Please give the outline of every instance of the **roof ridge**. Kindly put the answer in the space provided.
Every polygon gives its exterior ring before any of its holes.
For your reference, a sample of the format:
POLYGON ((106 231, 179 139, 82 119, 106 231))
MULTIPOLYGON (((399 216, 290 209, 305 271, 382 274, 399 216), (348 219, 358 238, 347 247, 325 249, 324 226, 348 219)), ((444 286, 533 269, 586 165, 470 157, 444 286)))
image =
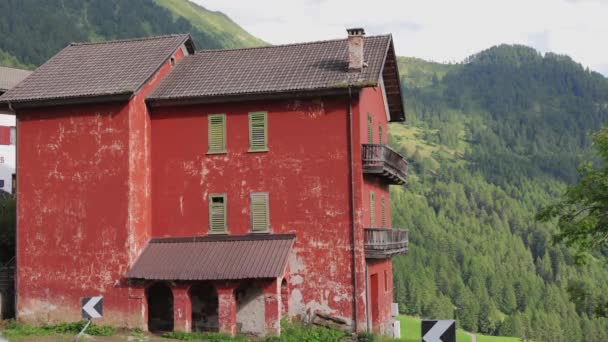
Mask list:
POLYGON ((131 38, 123 39, 112 40, 92 42, 73 42, 68 45, 70 46, 74 46, 95 45, 108 44, 119 43, 139 41, 145 41, 150 40, 170 38, 183 37, 188 37, 191 35, 188 33, 183 33, 181 34, 172 34, 156 36, 148 37, 131 38))
MULTIPOLYGON (((304 42, 294 43, 281 44, 277 45, 272 45, 253 47, 236 48, 226 49, 211 49, 197 50, 193 55, 205 53, 221 52, 232 51, 242 51, 253 50, 266 49, 279 48, 293 46, 302 46, 323 43, 328 43, 340 41, 345 41, 349 38, 337 38, 335 39, 321 40, 304 42)), ((365 36, 365 38, 377 38, 388 37, 392 34, 384 34, 382 35, 365 36)))

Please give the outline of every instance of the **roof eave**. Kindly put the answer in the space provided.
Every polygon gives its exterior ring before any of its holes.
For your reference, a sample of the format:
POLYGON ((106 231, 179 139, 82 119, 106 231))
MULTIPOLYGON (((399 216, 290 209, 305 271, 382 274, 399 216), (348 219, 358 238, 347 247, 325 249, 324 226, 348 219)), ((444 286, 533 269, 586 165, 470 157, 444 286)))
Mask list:
POLYGON ((201 104, 216 103, 238 102, 249 101, 275 99, 298 98, 307 98, 321 96, 329 96, 344 95, 348 94, 348 89, 357 88, 372 87, 377 85, 377 83, 370 83, 360 84, 354 83, 339 87, 334 88, 310 90, 299 90, 265 93, 254 93, 208 96, 196 96, 173 98, 147 98, 146 102, 149 106, 154 107, 180 106, 201 104))
POLYGON ((125 92, 127 93, 108 94, 104 95, 86 96, 62 98, 50 99, 42 99, 22 100, 12 101, 9 99, 0 99, 0 105, 4 104, 9 105, 13 108, 18 109, 22 109, 42 107, 48 107, 66 105, 75 105, 86 104, 101 103, 122 102, 129 101, 134 93, 132 92, 125 92))
MULTIPOLYGON (((387 45, 382 71, 379 77, 384 77, 384 84, 386 85, 388 80, 394 82, 392 95, 387 93, 390 111, 390 122, 404 122, 406 119, 406 114, 404 105, 397 60, 393 42, 392 35, 389 35, 390 39, 387 45), (387 63, 389 64, 387 69, 387 63)), ((388 93, 391 90, 387 90, 388 93)))

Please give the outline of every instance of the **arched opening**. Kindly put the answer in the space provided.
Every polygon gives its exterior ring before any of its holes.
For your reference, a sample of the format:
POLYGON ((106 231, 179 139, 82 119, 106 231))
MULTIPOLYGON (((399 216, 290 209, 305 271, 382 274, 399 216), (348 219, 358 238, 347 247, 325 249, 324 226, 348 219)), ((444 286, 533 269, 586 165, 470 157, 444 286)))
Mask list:
POLYGON ((287 281, 286 279, 283 279, 281 283, 281 305, 282 315, 283 317, 288 316, 289 311, 289 293, 287 281))
POLYGON ((148 306, 148 329, 150 332, 157 333, 173 331, 174 327, 174 311, 173 296, 171 288, 166 283, 155 283, 147 289, 146 294, 148 306))
POLYGON ((236 289, 237 321, 238 332, 246 335, 259 336, 263 335, 265 330, 265 303, 263 289, 255 283, 245 281, 236 289))
POLYGON ((219 331, 218 310, 218 298, 216 289, 211 283, 206 282, 194 285, 190 289, 190 294, 192 309, 192 330, 196 332, 215 332, 219 331))

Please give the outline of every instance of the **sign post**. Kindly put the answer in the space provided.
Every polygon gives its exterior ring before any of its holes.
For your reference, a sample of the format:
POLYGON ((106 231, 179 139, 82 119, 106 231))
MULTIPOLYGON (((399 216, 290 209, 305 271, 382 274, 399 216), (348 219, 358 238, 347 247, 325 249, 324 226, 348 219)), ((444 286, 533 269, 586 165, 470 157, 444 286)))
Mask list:
POLYGON ((456 342, 456 337, 455 320, 422 320, 422 342, 456 342))
POLYGON ((82 318, 88 320, 87 324, 84 327, 76 337, 76 342, 80 341, 79 340, 80 336, 82 336, 91 323, 93 318, 101 318, 103 315, 103 296, 96 296, 94 297, 87 297, 81 298, 81 306, 82 318))

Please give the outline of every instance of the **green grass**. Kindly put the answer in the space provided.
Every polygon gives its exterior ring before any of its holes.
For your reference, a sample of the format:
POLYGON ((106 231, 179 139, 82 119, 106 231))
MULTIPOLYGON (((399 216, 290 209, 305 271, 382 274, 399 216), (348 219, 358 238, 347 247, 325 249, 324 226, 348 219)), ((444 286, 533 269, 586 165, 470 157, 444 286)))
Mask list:
MULTIPOLYGON (((400 315, 398 319, 401 325, 401 340, 391 340, 394 341, 421 342, 421 319, 415 317, 400 315)), ((457 342, 471 342, 471 337, 462 330, 458 329, 457 332, 457 342)))
POLYGON ((479 335, 477 335, 477 341, 480 342, 520 342, 521 340, 520 338, 512 337, 491 336, 479 335))
MULTIPOLYGON (((24 339, 29 337, 58 335, 75 335, 79 333, 86 324, 86 321, 79 321, 81 322, 67 323, 60 323, 52 325, 33 326, 33 325, 20 324, 15 322, 10 322, 5 330, 2 331, 2 334, 9 339, 24 339)), ((87 334, 97 336, 110 336, 115 333, 115 329, 110 326, 90 324, 86 332, 87 334)))

